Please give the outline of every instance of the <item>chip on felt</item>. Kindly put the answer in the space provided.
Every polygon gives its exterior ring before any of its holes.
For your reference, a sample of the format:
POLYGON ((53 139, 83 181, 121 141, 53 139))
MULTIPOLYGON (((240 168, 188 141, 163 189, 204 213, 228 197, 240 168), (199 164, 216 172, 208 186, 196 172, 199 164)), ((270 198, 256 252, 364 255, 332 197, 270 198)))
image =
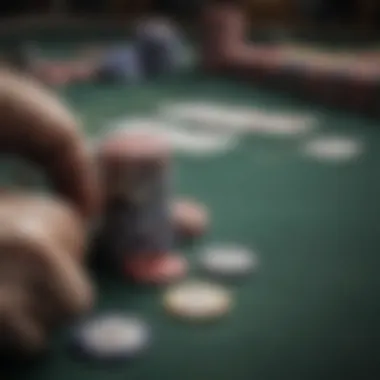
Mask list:
POLYGON ((167 284, 179 281, 187 274, 188 268, 187 260, 181 255, 172 253, 168 254, 159 254, 145 257, 141 255, 137 256, 134 258, 128 258, 126 264, 126 275, 131 277, 136 282, 147 284, 167 284))
POLYGON ((172 219, 174 228, 181 237, 198 237, 204 234, 207 229, 209 225, 209 215, 206 207, 199 203, 193 200, 189 199, 178 199, 172 203, 172 219))
POLYGON ((231 244, 221 244, 217 245, 211 245, 206 247, 201 253, 199 258, 201 267, 207 272, 213 275, 228 277, 237 277, 249 275, 257 269, 259 265, 259 259, 257 255, 249 249, 242 246, 231 244))
POLYGON ((221 318, 228 313, 232 306, 232 296, 230 291, 217 284, 193 280, 172 287, 168 289, 164 296, 164 307, 168 313, 181 319, 196 322, 206 322, 221 318))
POLYGON ((165 20, 158 18, 153 18, 148 20, 143 21, 138 24, 135 32, 136 46, 139 52, 140 57, 144 72, 149 76, 170 73, 183 67, 183 57, 186 51, 180 31, 172 24, 165 20))
POLYGON ((315 159, 322 161, 340 162, 352 160, 360 156, 364 149, 362 143, 356 139, 347 137, 333 136, 322 136, 309 141, 304 145, 303 150, 304 154, 315 159))
POLYGON ((72 338, 74 347, 83 355, 90 358, 100 360, 119 360, 137 357, 141 354, 148 348, 151 341, 151 331, 148 325, 142 320, 135 316, 122 313, 109 313, 105 315, 96 316, 85 321, 74 329, 72 338))
POLYGON ((128 83, 134 83, 140 81, 143 77, 143 71, 140 65, 138 53, 133 46, 121 46, 112 48, 107 51, 103 60, 100 64, 98 76, 107 81, 114 81, 128 83))

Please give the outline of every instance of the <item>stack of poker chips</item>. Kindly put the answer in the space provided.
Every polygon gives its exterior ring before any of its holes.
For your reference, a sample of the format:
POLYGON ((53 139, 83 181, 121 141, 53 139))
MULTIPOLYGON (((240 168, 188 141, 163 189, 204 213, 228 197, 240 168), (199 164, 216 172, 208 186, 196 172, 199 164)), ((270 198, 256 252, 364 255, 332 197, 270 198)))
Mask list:
POLYGON ((173 228, 169 202, 171 195, 171 152, 168 144, 162 137, 150 133, 126 131, 121 130, 113 133, 106 137, 99 146, 97 152, 105 189, 105 211, 98 230, 97 247, 98 256, 106 263, 118 272, 138 282, 145 283, 165 283, 173 281, 185 275, 187 267, 186 261, 180 256, 173 253, 173 228))

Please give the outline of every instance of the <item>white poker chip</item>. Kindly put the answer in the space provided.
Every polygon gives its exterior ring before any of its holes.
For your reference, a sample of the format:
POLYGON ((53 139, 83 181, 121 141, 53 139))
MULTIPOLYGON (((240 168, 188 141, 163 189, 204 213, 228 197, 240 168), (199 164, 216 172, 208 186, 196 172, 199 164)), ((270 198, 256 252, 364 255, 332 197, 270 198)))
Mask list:
POLYGON ((125 359, 135 357, 142 353, 149 345, 151 338, 151 334, 150 329, 146 323, 137 317, 123 314, 107 314, 109 315, 99 316, 84 322, 74 330, 73 339, 74 347, 82 354, 88 357, 103 360, 125 359))
POLYGON ((327 161, 333 161, 340 162, 353 160, 361 155, 364 148, 362 143, 355 138, 333 136, 331 137, 319 137, 306 143, 303 149, 304 154, 315 159, 327 161))
POLYGON ((196 322, 204 322, 218 319, 228 313, 232 305, 232 298, 230 292, 219 285, 201 281, 191 281, 174 286, 167 291, 164 296, 164 306, 168 313, 185 320, 196 322))
POLYGON ((212 155, 229 151, 236 146, 237 140, 232 136, 225 134, 224 135, 202 131, 190 131, 184 128, 179 125, 169 121, 163 121, 152 119, 127 119, 110 125, 110 129, 115 132, 124 134, 131 133, 143 133, 155 136, 161 137, 167 141, 174 150, 196 156, 212 155))
POLYGON ((315 129, 316 125, 316 118, 306 116, 298 115, 287 115, 275 114, 263 117, 260 123, 260 128, 257 129, 265 134, 276 136, 289 136, 302 135, 310 132, 315 129))
POLYGON ((225 245, 215 245, 206 247, 200 254, 200 266, 210 274, 226 277, 239 277, 248 275, 255 271, 259 264, 259 257, 253 252, 246 247, 230 244, 225 245))

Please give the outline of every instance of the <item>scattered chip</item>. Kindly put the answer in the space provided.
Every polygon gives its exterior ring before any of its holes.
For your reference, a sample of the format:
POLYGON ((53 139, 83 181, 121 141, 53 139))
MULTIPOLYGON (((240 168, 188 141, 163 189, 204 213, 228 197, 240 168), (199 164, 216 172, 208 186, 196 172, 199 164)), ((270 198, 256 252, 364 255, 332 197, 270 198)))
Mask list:
POLYGON ((340 162, 347 161, 357 158, 361 154, 363 150, 363 146, 361 142, 355 139, 347 137, 342 137, 335 136, 331 137, 319 137, 306 143, 306 144, 303 148, 304 153, 309 156, 319 160, 340 162))
POLYGON ((137 317, 121 313, 111 314, 98 316, 84 322, 74 330, 73 342, 76 349, 83 355, 90 358, 101 360, 120 360, 137 357, 148 348, 151 338, 151 333, 150 329, 146 323, 137 317))
POLYGON ((180 104, 164 105, 160 108, 160 112, 167 120, 171 120, 174 126, 179 122, 190 125, 193 131, 198 125, 198 129, 211 130, 222 133, 220 138, 228 138, 230 141, 234 134, 239 133, 255 133, 260 132, 283 135, 292 135, 306 132, 313 128, 317 119, 311 115, 307 115, 298 114, 296 115, 273 112, 264 112, 259 109, 248 107, 233 107, 221 104, 199 103, 180 104), (230 132, 230 136, 225 134, 230 132))
POLYGON ((173 150, 186 154, 196 156, 200 156, 224 153, 232 149, 237 143, 236 137, 229 133, 220 133, 220 131, 206 131, 202 128, 195 130, 189 130, 183 121, 180 123, 168 120, 161 121, 156 119, 135 119, 127 118, 110 125, 109 129, 113 130, 135 132, 141 133, 141 132, 163 136, 168 142, 173 150))
POLYGON ((166 119, 174 121, 174 124, 178 124, 178 121, 194 123, 202 126, 202 128, 207 130, 214 129, 221 131, 242 132, 251 128, 252 123, 255 119, 257 111, 247 107, 238 107, 220 103, 198 102, 193 103, 190 102, 186 103, 163 104, 159 111, 166 119))
POLYGON ((109 48, 106 52, 103 59, 100 61, 97 75, 100 80, 112 83, 135 83, 143 79, 144 75, 143 70, 140 63, 139 54, 137 50, 134 46, 130 46, 118 46, 109 48))
POLYGON ((188 266, 187 260, 182 255, 171 253, 164 254, 158 254, 150 256, 138 256, 134 258, 128 258, 126 262, 126 274, 130 276, 134 280, 139 283, 150 284, 166 284, 176 282, 181 279, 187 274, 188 266))
POLYGON ((229 244, 231 245, 215 245, 206 247, 200 256, 200 264, 204 270, 213 275, 228 277, 236 277, 245 276, 250 274, 257 269, 259 262, 258 256, 245 247, 229 244))
POLYGON ((272 115, 268 114, 261 119, 257 119, 257 123, 260 123, 261 127, 258 128, 259 132, 270 135, 279 136, 290 136, 299 135, 307 133, 311 131, 315 128, 317 119, 313 117, 305 115, 293 114, 282 114, 278 113, 272 115))
POLYGON ((169 289, 164 296, 164 308, 171 314, 182 319, 197 322, 204 322, 217 319, 225 315, 230 309, 232 305, 232 299, 229 291, 218 285, 200 281, 191 281, 175 286, 169 289))
POLYGON ((206 207, 195 201, 188 199, 180 199, 173 202, 172 207, 172 218, 175 230, 182 237, 186 237, 193 238, 201 236, 205 232, 208 227, 209 223, 209 216, 206 207))

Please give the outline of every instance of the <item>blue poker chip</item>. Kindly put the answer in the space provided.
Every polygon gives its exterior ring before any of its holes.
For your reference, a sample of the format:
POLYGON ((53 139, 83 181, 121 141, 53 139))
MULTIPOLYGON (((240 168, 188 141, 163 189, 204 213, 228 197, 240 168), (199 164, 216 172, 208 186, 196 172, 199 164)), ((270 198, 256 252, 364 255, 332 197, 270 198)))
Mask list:
POLYGON ((138 53, 132 45, 128 45, 124 46, 118 46, 111 48, 107 51, 103 60, 99 65, 98 74, 101 79, 112 82, 113 81, 128 83, 138 83, 143 77, 143 73, 138 53))
POLYGON ((151 20, 140 23, 136 29, 136 46, 140 55, 144 71, 148 76, 162 74, 168 74, 185 68, 191 59, 185 45, 184 41, 180 32, 175 26, 165 21, 164 20, 151 20))
POLYGON ((151 330, 147 324, 143 320, 136 316, 122 313, 111 313, 93 317, 84 321, 74 328, 72 339, 73 346, 77 353, 84 357, 97 360, 116 361, 136 358, 145 352, 150 345, 151 341, 151 330))

